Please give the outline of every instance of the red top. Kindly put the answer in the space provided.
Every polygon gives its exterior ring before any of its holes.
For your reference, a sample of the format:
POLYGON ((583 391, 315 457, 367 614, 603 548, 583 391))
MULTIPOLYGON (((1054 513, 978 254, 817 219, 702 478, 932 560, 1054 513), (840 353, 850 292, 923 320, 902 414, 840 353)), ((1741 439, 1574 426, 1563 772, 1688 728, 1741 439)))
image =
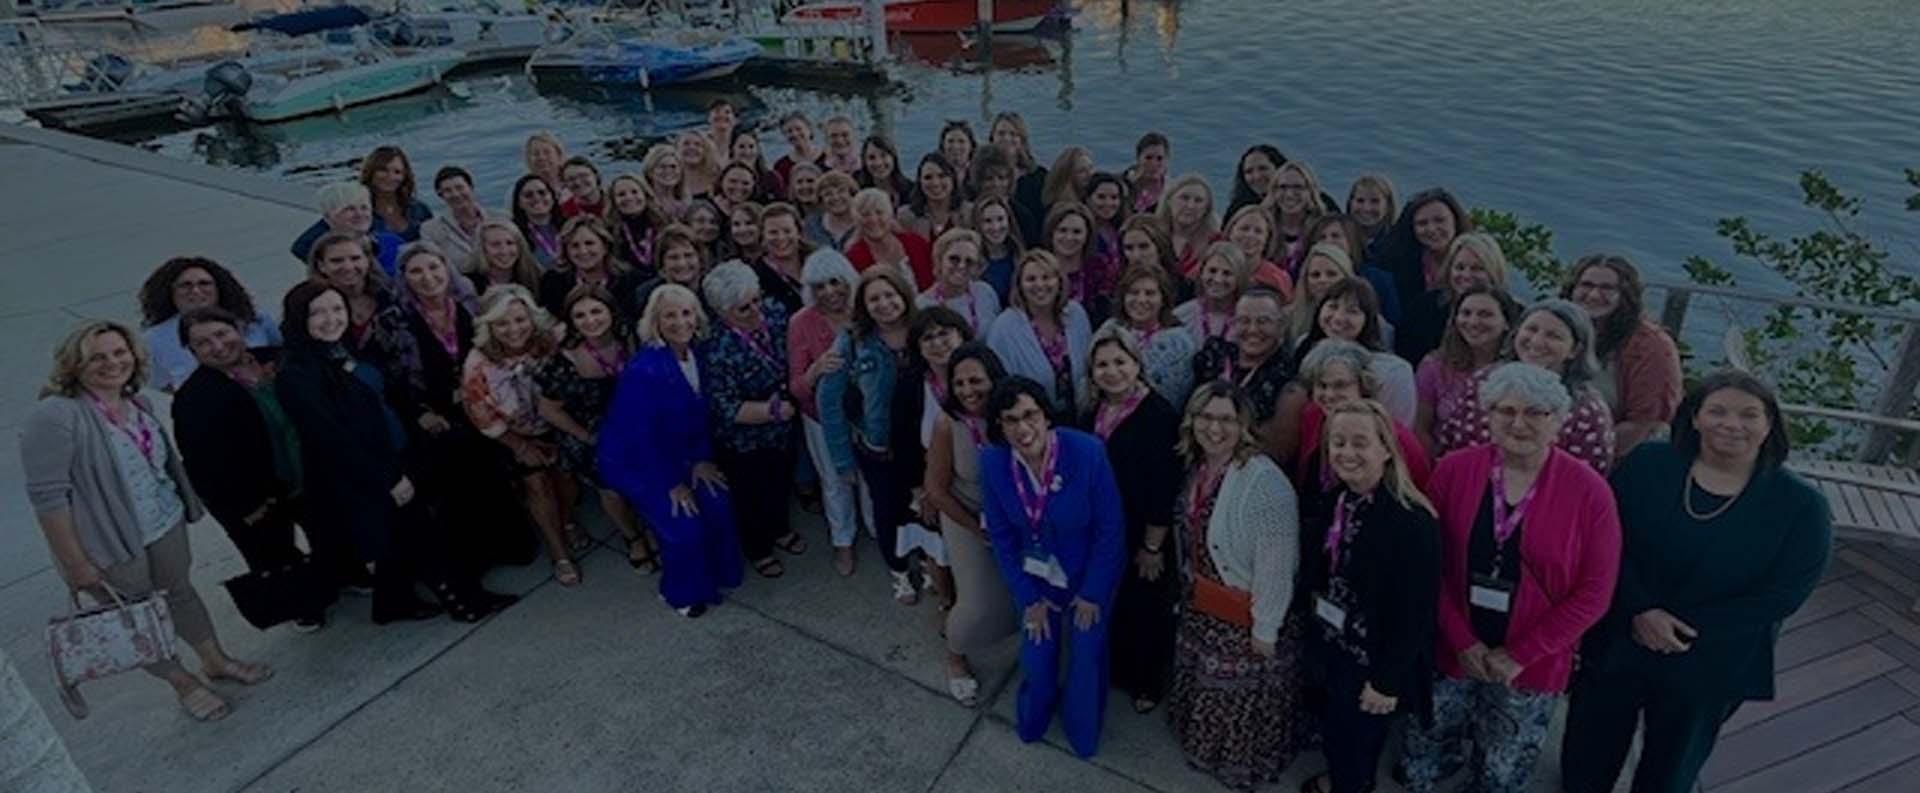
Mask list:
MULTIPOLYGON (((934 281, 931 246, 927 240, 911 232, 895 231, 895 236, 901 243, 910 266, 916 291, 922 292, 930 288, 934 281)), ((856 271, 863 272, 875 263, 875 257, 864 237, 857 237, 845 254, 856 271)), ((905 296, 910 300, 913 296, 905 296)))
POLYGON ((593 204, 586 204, 575 197, 569 197, 562 202, 559 209, 562 216, 570 219, 585 214, 597 217, 603 215, 604 209, 605 196, 603 191, 603 198, 601 203, 593 204))
MULTIPOLYGON (((1513 598, 1505 650, 1523 669, 1512 685, 1526 691, 1557 693, 1566 690, 1572 671, 1574 655, 1583 634, 1607 612, 1612 598, 1621 558, 1621 535, 1615 497, 1606 480, 1578 457, 1555 447, 1535 483, 1535 494, 1524 517, 1521 531, 1522 575, 1513 598)), ((1436 667, 1444 674, 1457 679, 1464 676, 1457 654, 1478 642, 1472 627, 1468 598, 1468 559, 1471 534, 1488 487, 1498 448, 1490 444, 1465 448, 1441 458, 1426 489, 1439 513, 1442 553, 1436 667)))

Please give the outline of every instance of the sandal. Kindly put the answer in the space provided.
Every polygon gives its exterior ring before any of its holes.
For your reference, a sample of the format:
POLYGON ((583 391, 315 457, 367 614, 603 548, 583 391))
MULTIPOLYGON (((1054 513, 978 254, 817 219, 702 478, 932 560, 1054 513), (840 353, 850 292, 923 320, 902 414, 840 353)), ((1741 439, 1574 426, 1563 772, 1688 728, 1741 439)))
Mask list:
POLYGON ((648 574, 658 574, 661 570, 658 550, 649 546, 639 538, 628 539, 627 552, 627 561, 634 570, 644 572, 648 574), (638 556, 633 555, 636 550, 643 552, 638 556))
POLYGON ((189 715, 197 721, 206 722, 219 721, 231 714, 230 705, 206 687, 199 687, 180 698, 180 702, 189 715))
POLYGON ((1333 789, 1329 773, 1322 772, 1303 781, 1299 787, 1300 793, 1332 793, 1333 789))
POLYGON ((774 541, 774 544, 782 550, 793 555, 800 555, 805 553, 809 546, 804 537, 796 530, 774 541))
POLYGON ((1135 713, 1143 715, 1151 713, 1157 707, 1158 701, 1153 699, 1144 697, 1135 697, 1132 701, 1132 706, 1135 713))
POLYGON ((979 687, 977 679, 970 677, 948 678, 947 682, 949 694, 961 705, 971 708, 976 706, 979 687))
POLYGON ((256 685, 274 677, 274 670, 265 664, 242 662, 229 659, 228 663, 219 670, 207 672, 207 677, 210 681, 217 680, 228 681, 248 686, 256 685))
POLYGON ((761 576, 769 579, 781 577, 784 573, 784 565, 776 558, 771 556, 752 563, 753 570, 761 576))
POLYGON ((564 587, 577 587, 582 581, 582 577, 576 564, 571 560, 558 560, 553 563, 554 579, 564 587))
POLYGON ((569 548, 574 554, 582 553, 592 547, 594 540, 576 523, 569 523, 564 529, 564 534, 569 548))

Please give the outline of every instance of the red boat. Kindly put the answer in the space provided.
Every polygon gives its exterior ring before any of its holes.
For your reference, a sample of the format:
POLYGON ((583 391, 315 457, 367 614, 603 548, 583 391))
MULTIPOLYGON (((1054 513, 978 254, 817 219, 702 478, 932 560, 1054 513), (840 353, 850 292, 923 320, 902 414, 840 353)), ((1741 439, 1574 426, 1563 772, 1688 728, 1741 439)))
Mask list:
MULTIPOLYGON (((896 33, 936 33, 969 32, 975 29, 979 0, 883 0, 887 30, 896 33)), ((1055 7, 1057 0, 993 0, 992 31, 1009 33, 1030 32, 1040 25, 1055 7)), ((859 22, 864 16, 865 0, 823 0, 796 8, 787 14, 783 21, 791 23, 824 22, 859 22)))

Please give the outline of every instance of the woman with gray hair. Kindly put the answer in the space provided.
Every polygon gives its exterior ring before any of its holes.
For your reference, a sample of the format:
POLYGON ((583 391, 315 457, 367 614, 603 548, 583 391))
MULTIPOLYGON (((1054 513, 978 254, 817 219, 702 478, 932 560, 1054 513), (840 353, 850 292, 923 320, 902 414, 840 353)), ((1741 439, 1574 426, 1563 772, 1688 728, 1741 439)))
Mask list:
POLYGON ((790 321, 787 337, 788 388, 801 414, 802 431, 809 459, 819 476, 822 507, 834 549, 834 566, 841 576, 850 576, 854 570, 853 545, 857 536, 859 510, 857 497, 865 482, 835 476, 814 391, 822 379, 842 369, 847 361, 834 349, 835 337, 851 323, 853 288, 860 278, 844 255, 828 247, 810 254, 802 271, 802 295, 806 305, 790 321))
MULTIPOLYGON (((1613 493, 1597 470, 1555 443, 1576 402, 1565 386, 1566 374, 1518 361, 1494 368, 1479 385, 1478 402, 1490 421, 1493 442, 1452 453, 1438 464, 1427 488, 1439 515, 1442 556, 1437 669, 1431 723, 1410 725, 1402 755, 1408 791, 1427 793, 1465 767, 1473 774, 1469 789, 1500 793, 1526 790, 1560 696, 1568 689, 1579 640, 1609 608, 1620 564, 1621 534, 1613 493)), ((1558 311, 1542 309, 1535 317, 1556 316, 1558 311)))
POLYGON ((784 567, 774 553, 776 547, 796 556, 807 551, 807 542, 788 522, 788 500, 794 462, 791 445, 797 406, 790 392, 786 337, 788 318, 781 303, 763 294, 757 274, 745 263, 732 259, 713 268, 701 282, 706 305, 719 320, 717 329, 704 340, 701 354, 709 367, 702 390, 712 417, 715 459, 732 487, 742 550, 756 572, 769 579, 784 575, 784 567))
POLYGON ((316 193, 316 206, 322 217, 293 241, 289 249, 298 261, 307 263, 315 243, 329 231, 349 231, 368 236, 375 248, 377 260, 389 276, 393 275, 396 254, 404 242, 399 236, 383 231, 375 231, 371 194, 365 186, 357 182, 339 182, 322 186, 316 193))
MULTIPOLYGON (((1611 467, 1615 440, 1611 409, 1592 385, 1600 371, 1594 355, 1594 331, 1585 311, 1568 300, 1553 298, 1537 302, 1523 311, 1503 353, 1503 360, 1532 364, 1558 375, 1571 404, 1560 424, 1556 445, 1589 464, 1603 476, 1611 467)), ((1442 454, 1464 447, 1488 443, 1492 437, 1484 400, 1473 400, 1440 422, 1434 431, 1442 454)), ((1468 385, 1468 393, 1479 393, 1495 367, 1490 367, 1475 375, 1468 385)))

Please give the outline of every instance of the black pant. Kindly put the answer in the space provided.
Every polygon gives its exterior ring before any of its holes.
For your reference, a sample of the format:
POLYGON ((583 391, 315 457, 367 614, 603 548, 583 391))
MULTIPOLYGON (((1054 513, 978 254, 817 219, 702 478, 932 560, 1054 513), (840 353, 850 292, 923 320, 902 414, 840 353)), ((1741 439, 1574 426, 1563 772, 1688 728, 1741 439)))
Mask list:
POLYGON ((1167 564, 1158 579, 1151 581, 1139 577, 1131 556, 1127 558, 1115 601, 1109 632, 1112 684, 1134 697, 1158 701, 1163 698, 1172 657, 1176 622, 1173 606, 1174 581, 1178 578, 1170 543, 1162 552, 1167 564))
POLYGON ((855 456, 860 470, 871 496, 873 512, 871 517, 883 559, 888 569, 894 572, 906 572, 909 568, 908 560, 897 553, 899 527, 916 518, 912 515, 910 493, 912 485, 901 481, 895 462, 890 456, 872 453, 855 445, 855 456))
MULTIPOLYGON (((240 517, 216 516, 220 525, 245 561, 249 570, 256 572, 281 568, 298 562, 303 556, 294 540, 296 506, 277 502, 257 523, 247 524, 240 517)), ((309 537, 309 545, 315 544, 313 538, 309 537)))
POLYGON ((1343 651, 1321 645, 1314 649, 1321 651, 1326 670, 1326 700, 1322 717, 1323 748, 1334 793, 1366 793, 1374 789, 1378 763, 1391 727, 1393 715, 1373 715, 1359 709, 1359 698, 1368 670, 1343 651))
POLYGON ((1722 726, 1743 703, 1739 700, 1694 697, 1684 686, 1654 680, 1627 670, 1584 670, 1573 686, 1561 756, 1563 789, 1571 793, 1603 793, 1613 790, 1636 732, 1644 719, 1643 749, 1631 783, 1632 793, 1686 793, 1693 790, 1699 773, 1711 755, 1722 726))
POLYGON ((716 448, 716 461, 726 477, 743 554, 749 561, 759 561, 773 556, 775 540, 791 532, 788 502, 794 463, 790 447, 784 445, 776 448, 742 452, 716 448))

